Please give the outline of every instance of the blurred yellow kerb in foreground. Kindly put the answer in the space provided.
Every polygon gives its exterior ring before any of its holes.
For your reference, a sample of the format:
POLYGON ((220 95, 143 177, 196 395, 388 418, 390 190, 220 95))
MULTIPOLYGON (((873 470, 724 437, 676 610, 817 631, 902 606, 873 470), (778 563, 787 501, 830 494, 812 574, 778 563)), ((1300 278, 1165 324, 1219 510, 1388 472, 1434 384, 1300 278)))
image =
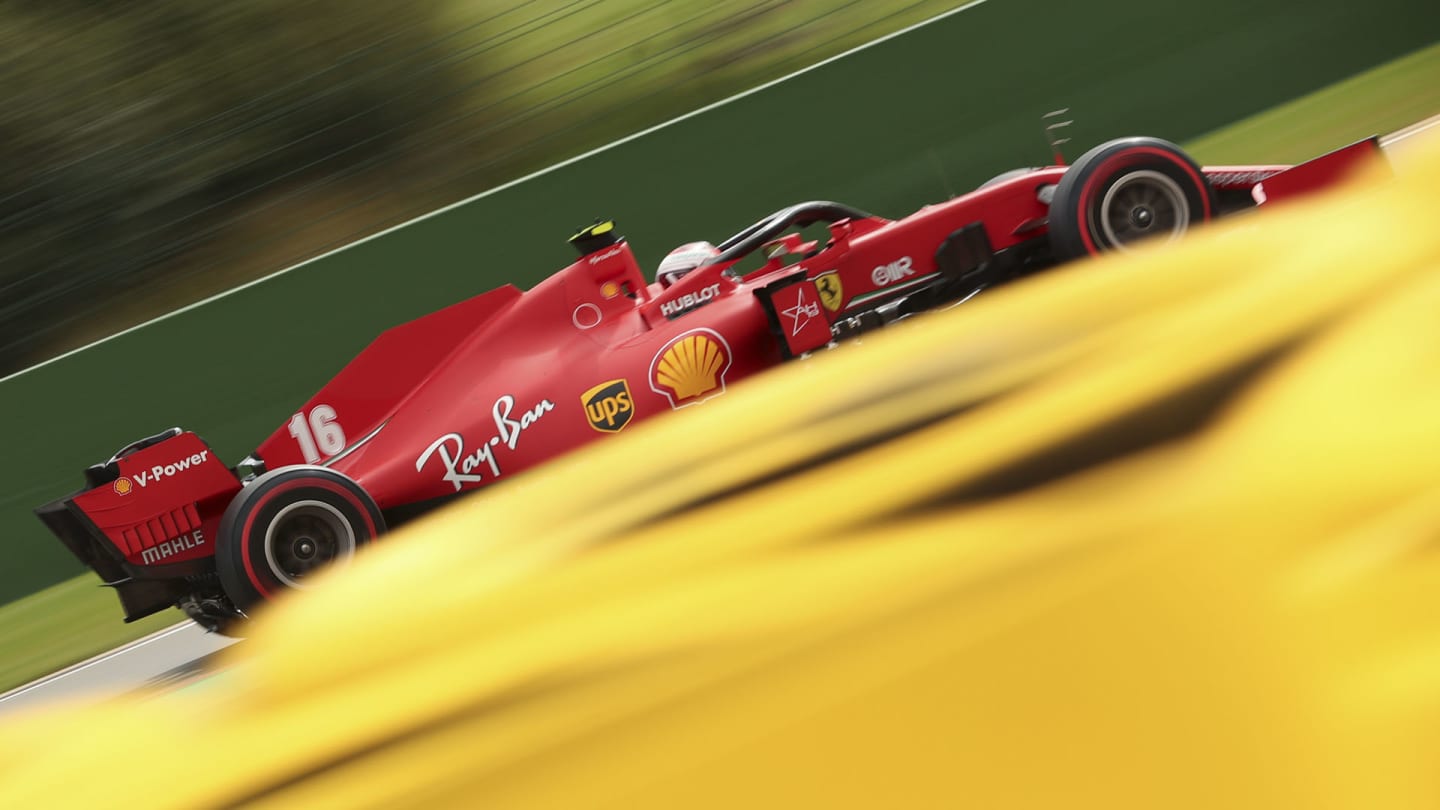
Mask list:
POLYGON ((1440 248, 1433 189, 1440 187, 1440 141, 1395 179, 1211 228, 1174 249, 1109 259, 1027 282, 776 372, 702 407, 656 421, 452 508, 381 545, 343 576, 264 615, 224 678, 199 690, 25 718, 0 730, 0 806, 146 804, 150 806, 831 807, 1432 807, 1440 805, 1440 555, 1440 248))

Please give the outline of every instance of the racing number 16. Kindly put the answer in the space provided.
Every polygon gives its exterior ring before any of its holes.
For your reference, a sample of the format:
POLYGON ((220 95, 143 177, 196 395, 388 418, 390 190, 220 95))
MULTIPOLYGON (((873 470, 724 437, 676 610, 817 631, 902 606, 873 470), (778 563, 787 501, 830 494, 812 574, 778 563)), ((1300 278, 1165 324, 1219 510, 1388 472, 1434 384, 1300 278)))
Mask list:
POLYGON ((345 448, 345 437, 342 427, 335 421, 336 411, 328 405, 320 404, 311 409, 307 420, 303 412, 294 414, 288 425, 290 435, 296 439, 307 463, 318 463, 324 457, 333 456, 345 448))

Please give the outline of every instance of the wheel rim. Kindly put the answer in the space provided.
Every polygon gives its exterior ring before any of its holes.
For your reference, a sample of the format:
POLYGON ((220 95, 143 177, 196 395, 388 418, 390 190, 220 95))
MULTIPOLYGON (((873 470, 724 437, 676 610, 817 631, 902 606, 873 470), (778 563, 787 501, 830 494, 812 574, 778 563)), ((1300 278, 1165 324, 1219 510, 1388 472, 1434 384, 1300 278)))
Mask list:
POLYGON ((1187 230, 1190 220, 1189 206, 1183 191, 1175 180, 1160 172, 1147 170, 1124 175, 1107 190, 1101 203, 1099 221, 1105 243, 1114 250, 1126 251, 1139 240, 1162 240, 1167 243, 1176 240, 1187 230))
POLYGON ((356 546, 355 532, 350 522, 336 507, 322 501, 306 500, 287 505, 271 521, 266 531, 264 549, 267 562, 272 573, 286 586, 302 589, 306 587, 303 580, 319 568, 343 565, 353 556, 356 546))

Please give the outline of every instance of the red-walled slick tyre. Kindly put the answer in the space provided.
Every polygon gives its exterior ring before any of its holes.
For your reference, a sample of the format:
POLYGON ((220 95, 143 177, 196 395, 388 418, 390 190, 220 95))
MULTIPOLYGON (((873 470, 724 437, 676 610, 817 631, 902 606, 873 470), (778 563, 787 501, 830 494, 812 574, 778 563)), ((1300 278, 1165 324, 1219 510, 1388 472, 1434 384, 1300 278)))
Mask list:
POLYGON ((324 467, 294 466, 268 472, 244 488, 227 507, 218 530, 216 565, 222 586, 236 607, 247 613, 261 603, 291 589, 305 589, 309 577, 322 568, 347 565, 357 550, 386 530, 380 511, 365 491, 348 477, 324 467))
POLYGON ((1214 193, 1199 166, 1176 145, 1160 139, 1139 137, 1105 142, 1081 156, 1065 173, 1056 187, 1049 214, 1049 236, 1056 259, 1066 260, 1113 251, 1124 251, 1140 241, 1172 241, 1181 237, 1190 227, 1213 218, 1216 209, 1214 193))

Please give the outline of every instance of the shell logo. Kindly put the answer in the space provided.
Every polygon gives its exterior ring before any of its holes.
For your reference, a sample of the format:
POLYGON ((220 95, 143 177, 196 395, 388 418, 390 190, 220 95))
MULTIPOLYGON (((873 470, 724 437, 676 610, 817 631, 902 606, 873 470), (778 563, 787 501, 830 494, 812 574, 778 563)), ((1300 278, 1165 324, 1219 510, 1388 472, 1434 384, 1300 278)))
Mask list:
POLYGON ((651 365, 650 382, 652 390, 665 395, 675 410, 724 393, 724 376, 731 364, 731 351, 725 339, 711 329, 695 329, 675 337, 657 354, 651 365))
POLYGON ((115 493, 122 496, 130 494, 134 487, 133 483, 130 478, 122 476, 113 483, 112 488, 115 493))

